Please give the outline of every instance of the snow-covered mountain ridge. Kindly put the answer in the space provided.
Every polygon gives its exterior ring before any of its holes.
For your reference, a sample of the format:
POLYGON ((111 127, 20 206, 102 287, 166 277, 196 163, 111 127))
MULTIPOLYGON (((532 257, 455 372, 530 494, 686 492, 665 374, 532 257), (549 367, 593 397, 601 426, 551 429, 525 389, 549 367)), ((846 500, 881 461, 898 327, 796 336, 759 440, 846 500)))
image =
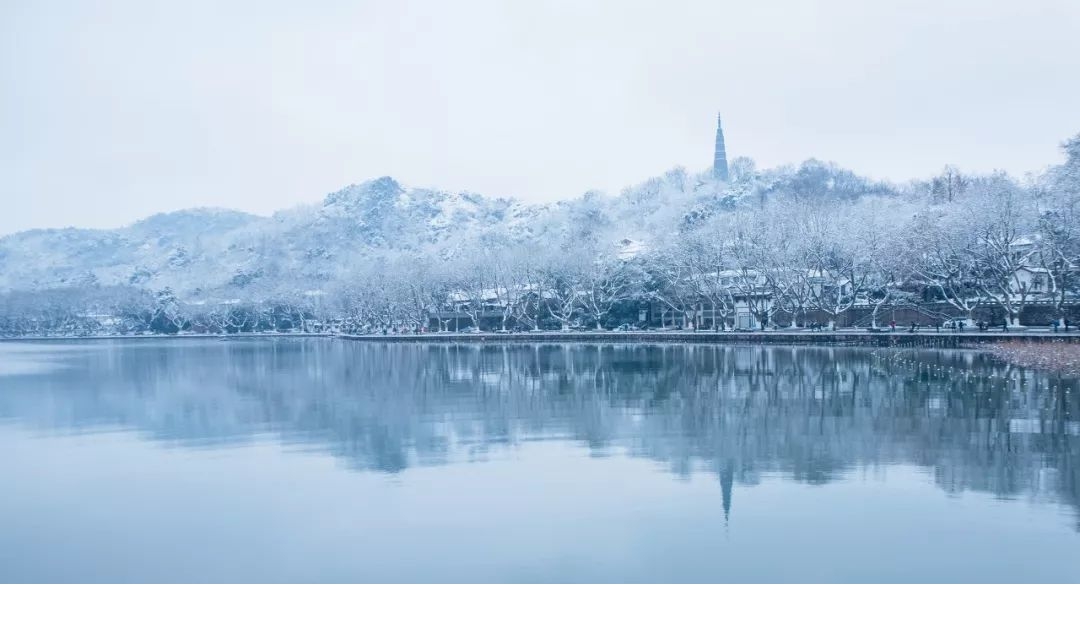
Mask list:
POLYGON ((420 253, 453 254, 487 237, 526 241, 572 226, 597 227, 618 217, 621 209, 631 208, 641 217, 672 203, 686 206, 685 190, 691 177, 680 171, 628 191, 616 199, 592 192, 576 200, 546 204, 530 204, 515 200, 408 187, 386 176, 329 193, 321 204, 285 210, 268 217, 215 208, 197 208, 158 214, 118 229, 43 229, 20 232, 0 238, 0 291, 52 289, 94 285, 131 285, 155 290, 168 287, 185 296, 240 294, 255 287, 282 291, 317 288, 335 280, 347 279, 351 268, 375 251, 389 249, 420 253))
POLYGON ((105 230, 68 228, 25 231, 0 238, 0 292, 32 291, 89 286, 131 286, 154 291, 168 287, 184 298, 256 298, 335 288, 376 256, 390 253, 432 257, 450 257, 491 244, 541 243, 579 236, 604 241, 646 240, 670 234, 720 211, 751 207, 773 189, 797 190, 802 185, 826 193, 856 195, 888 190, 834 166, 810 160, 800 167, 758 172, 746 158, 733 161, 731 182, 718 181, 711 173, 691 174, 679 168, 612 196, 593 191, 576 199, 545 204, 530 204, 516 200, 406 186, 385 176, 332 192, 319 204, 294 208, 266 217, 217 208, 196 208, 155 215, 125 227, 105 230))
POLYGON ((474 195, 403 187, 393 179, 384 177, 329 193, 321 205, 296 208, 265 217, 224 209, 198 208, 159 214, 118 229, 43 229, 20 232, 0 238, 0 291, 35 290, 92 285, 130 285, 156 289, 168 287, 186 295, 240 290, 275 279, 274 289, 306 286, 344 276, 351 262, 360 262, 368 251, 388 247, 418 250, 472 234, 501 229, 511 234, 529 235, 538 217, 548 208, 474 195))

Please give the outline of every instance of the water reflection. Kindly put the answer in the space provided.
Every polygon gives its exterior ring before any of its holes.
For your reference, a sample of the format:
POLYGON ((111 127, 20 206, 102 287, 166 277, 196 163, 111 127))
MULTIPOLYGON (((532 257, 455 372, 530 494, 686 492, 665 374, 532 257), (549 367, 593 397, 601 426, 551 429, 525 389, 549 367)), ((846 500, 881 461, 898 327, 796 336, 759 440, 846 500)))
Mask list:
POLYGON ((199 340, 0 346, 7 373, 0 374, 0 419, 64 434, 123 428, 172 444, 193 446, 250 443, 262 437, 331 453, 352 469, 398 472, 413 466, 482 460, 498 448, 545 439, 576 439, 598 457, 619 451, 664 463, 677 476, 708 470, 718 478, 725 515, 733 513, 733 488, 754 484, 771 472, 806 484, 826 484, 857 470, 896 463, 930 468, 936 484, 947 491, 982 490, 1003 498, 1031 498, 1080 506, 1080 464, 1077 383, 1007 366, 971 351, 876 352, 852 348, 756 347, 709 345, 421 345, 365 344, 328 340, 199 340), (19 361, 56 363, 56 367, 19 367, 19 361))

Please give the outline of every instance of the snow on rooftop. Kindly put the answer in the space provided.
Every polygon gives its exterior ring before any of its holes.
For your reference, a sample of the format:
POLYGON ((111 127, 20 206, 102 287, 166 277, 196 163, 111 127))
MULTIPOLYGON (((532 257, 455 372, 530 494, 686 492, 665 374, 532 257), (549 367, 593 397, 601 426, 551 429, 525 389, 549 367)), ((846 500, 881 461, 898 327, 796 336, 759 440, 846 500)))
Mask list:
POLYGON ((648 247, 643 241, 625 238, 618 242, 618 254, 619 258, 624 260, 633 258, 647 251, 648 247))

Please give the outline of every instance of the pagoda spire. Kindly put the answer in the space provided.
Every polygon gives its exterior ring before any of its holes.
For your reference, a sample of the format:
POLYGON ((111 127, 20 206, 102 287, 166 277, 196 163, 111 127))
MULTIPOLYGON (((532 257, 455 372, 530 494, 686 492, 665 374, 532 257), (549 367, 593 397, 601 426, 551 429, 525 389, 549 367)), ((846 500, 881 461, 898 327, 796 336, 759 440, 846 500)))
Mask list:
POLYGON ((713 169, 714 176, 721 180, 727 181, 729 176, 724 137, 721 122, 720 116, 718 113, 715 146, 713 169))

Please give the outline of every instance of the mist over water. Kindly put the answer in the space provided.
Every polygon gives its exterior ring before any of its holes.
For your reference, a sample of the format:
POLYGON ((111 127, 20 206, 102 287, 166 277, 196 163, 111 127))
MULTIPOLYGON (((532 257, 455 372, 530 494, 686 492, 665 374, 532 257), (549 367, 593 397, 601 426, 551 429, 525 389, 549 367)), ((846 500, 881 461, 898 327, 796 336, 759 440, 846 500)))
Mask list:
POLYGON ((326 581, 1080 581, 1080 384, 1008 366, 975 352, 704 345, 411 345, 292 339, 180 339, 0 344, 0 470, 13 477, 0 482, 0 580, 326 581))

